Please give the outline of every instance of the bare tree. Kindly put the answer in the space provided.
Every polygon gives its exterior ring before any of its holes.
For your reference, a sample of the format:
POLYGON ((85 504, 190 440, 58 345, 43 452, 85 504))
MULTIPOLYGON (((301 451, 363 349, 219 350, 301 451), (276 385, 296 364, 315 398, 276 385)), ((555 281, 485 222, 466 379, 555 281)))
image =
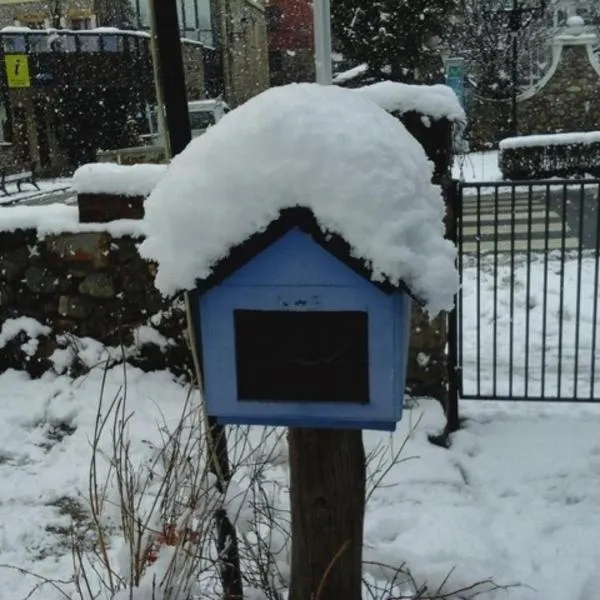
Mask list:
POLYGON ((458 0, 459 7, 452 26, 453 34, 447 38, 449 49, 452 53, 465 58, 467 72, 480 96, 499 99, 509 98, 513 90, 513 83, 511 73, 511 55, 513 39, 516 35, 518 52, 518 80, 519 88, 539 78, 539 74, 549 67, 544 60, 539 60, 540 56, 544 58, 551 32, 551 21, 546 14, 535 13, 515 14, 507 10, 506 3, 501 0, 458 0))
POLYGON ((134 10, 131 0, 94 0, 94 11, 97 17, 99 26, 111 27, 128 28, 132 25, 134 18, 134 10))

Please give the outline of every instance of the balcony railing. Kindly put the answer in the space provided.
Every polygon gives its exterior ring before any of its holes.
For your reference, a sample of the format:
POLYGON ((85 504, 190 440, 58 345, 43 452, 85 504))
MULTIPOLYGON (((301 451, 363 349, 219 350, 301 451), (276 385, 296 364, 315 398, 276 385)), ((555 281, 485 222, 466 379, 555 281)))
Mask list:
MULTIPOLYGON (((100 28, 85 30, 53 29, 34 29, 10 26, 0 30, 0 41, 2 49, 5 54, 41 54, 57 52, 66 53, 146 53, 150 36, 148 32, 123 30, 112 28, 100 28)), ((185 39, 183 43, 203 45, 201 42, 185 39)))

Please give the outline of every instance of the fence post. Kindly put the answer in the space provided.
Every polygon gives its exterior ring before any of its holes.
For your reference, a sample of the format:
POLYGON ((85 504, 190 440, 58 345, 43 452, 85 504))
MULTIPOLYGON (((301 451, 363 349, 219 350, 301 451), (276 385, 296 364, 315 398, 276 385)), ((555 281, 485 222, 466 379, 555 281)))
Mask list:
MULTIPOLYGON (((460 375, 460 366, 458 362, 458 346, 459 342, 458 335, 458 297, 459 291, 455 297, 454 308, 448 313, 448 359, 447 363, 448 373, 448 393, 446 411, 446 434, 454 432, 460 428, 459 407, 460 375)), ((447 238, 455 244, 460 252, 458 222, 461 209, 461 201, 460 182, 452 179, 445 187, 446 210, 447 210, 446 224, 447 238)))

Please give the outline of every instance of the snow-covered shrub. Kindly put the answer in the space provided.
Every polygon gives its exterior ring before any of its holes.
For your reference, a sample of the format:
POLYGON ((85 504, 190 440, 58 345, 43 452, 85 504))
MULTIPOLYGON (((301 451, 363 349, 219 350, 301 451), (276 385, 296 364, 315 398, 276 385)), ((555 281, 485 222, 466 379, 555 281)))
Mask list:
POLYGON ((538 179, 556 177, 583 177, 587 175, 600 176, 600 131, 596 132, 572 133, 523 136, 503 139, 500 143, 499 166, 504 178, 513 180, 538 179))

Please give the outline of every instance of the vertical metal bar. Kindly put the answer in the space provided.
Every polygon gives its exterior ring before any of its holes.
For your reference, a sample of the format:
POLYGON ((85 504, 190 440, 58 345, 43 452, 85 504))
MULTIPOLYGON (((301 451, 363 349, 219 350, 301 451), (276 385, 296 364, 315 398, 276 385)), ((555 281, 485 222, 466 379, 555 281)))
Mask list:
POLYGON ((545 193, 545 223, 544 258, 544 272, 542 292, 543 299, 542 314, 542 341, 541 364, 541 392, 540 397, 545 399, 546 381, 546 345, 547 323, 548 288, 549 248, 550 224, 550 185, 547 183, 545 193))
POLYGON ((531 276, 531 269, 532 241, 533 233, 532 229, 533 225, 533 183, 528 187, 528 208, 527 231, 527 254, 526 277, 526 291, 525 308, 526 312, 525 319, 525 363, 524 367, 525 371, 524 392, 524 396, 528 398, 529 392, 529 360, 530 338, 530 314, 531 276))
MULTIPOLYGON (((448 316, 448 359, 449 363, 448 378, 449 397, 446 411, 447 427, 448 432, 456 431, 460 428, 459 411, 459 394, 461 371, 458 361, 458 348, 459 340, 457 339, 458 299, 460 295, 462 286, 462 272, 459 267, 459 287, 453 309, 448 316)), ((458 181, 452 181, 448 190, 447 209, 449 216, 447 228, 448 238, 457 245, 459 253, 457 257, 457 263, 460 263, 460 231, 458 227, 461 212, 461 189, 458 181)))
POLYGON ((509 397, 513 397, 514 371, 514 316, 515 300, 514 296, 515 290, 515 230, 516 208, 516 189, 514 185, 511 190, 511 218, 510 267, 510 291, 509 314, 510 321, 509 324, 509 331, 510 335, 509 344, 509 397))
POLYGON ((518 90, 518 34, 521 24, 521 15, 518 6, 518 0, 513 0, 513 11, 511 15, 511 33, 512 35, 511 46, 511 121, 512 119, 511 128, 514 136, 518 134, 518 104, 517 102, 518 90))
POLYGON ((576 305, 575 328, 575 340, 574 373, 574 378, 573 399, 577 399, 578 395, 579 350, 580 334, 581 301, 582 281, 582 257, 584 228, 585 190, 584 183, 580 183, 580 191, 578 233, 578 252, 577 275, 577 290, 576 305))
POLYGON ((557 391, 559 400, 562 396, 562 379, 563 351, 563 336, 564 296, 565 266, 566 242, 567 220, 567 183, 562 183, 562 204, 561 217, 562 221, 561 238, 560 275, 559 319, 558 352, 558 374, 557 381, 558 389, 557 391))
POLYGON ((197 41, 201 41, 202 34, 201 36, 200 24, 199 12, 198 1, 200 0, 195 0, 194 3, 194 21, 196 33, 197 41))
POLYGON ((457 225, 458 255, 459 289, 457 298, 458 326, 458 357, 459 373, 458 392, 461 397, 464 393, 464 380, 463 382, 464 373, 463 369, 464 361, 463 347, 464 341, 464 331, 463 280, 464 266, 463 262, 464 244, 463 205, 462 207, 464 190, 460 186, 458 200, 456 204, 457 225))
POLYGON ((595 256, 594 293, 594 297, 592 315, 592 336, 591 359, 590 396, 591 400, 597 399, 595 393, 595 386, 596 376, 595 371, 596 355, 596 343, 598 311, 599 282, 600 264, 600 182, 596 187, 596 196, 594 204, 596 212, 596 233, 595 256))
POLYGON ((494 189, 494 264, 493 277, 494 281, 493 290, 493 337, 492 360, 493 396, 497 398, 497 376, 498 350, 497 346, 498 330, 498 276, 499 228, 499 189, 496 185, 494 189))
POLYGON ((477 282, 476 297, 476 368, 477 396, 481 396, 481 307, 481 187, 477 185, 476 207, 477 215, 476 220, 477 274, 476 278, 477 282))
POLYGON ((187 18, 185 6, 185 0, 180 0, 180 14, 179 16, 181 20, 180 31, 180 36, 182 32, 184 37, 185 36, 187 31, 187 18))

